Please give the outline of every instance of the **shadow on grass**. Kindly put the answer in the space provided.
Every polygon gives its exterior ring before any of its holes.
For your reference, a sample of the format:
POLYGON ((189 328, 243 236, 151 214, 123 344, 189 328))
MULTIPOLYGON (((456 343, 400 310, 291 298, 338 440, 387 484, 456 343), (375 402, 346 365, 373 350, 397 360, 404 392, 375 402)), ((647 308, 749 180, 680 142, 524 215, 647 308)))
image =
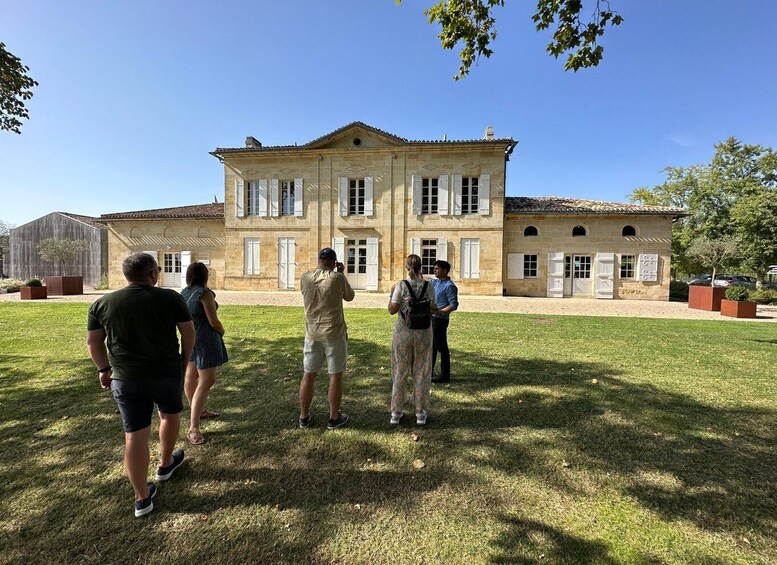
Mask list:
MULTIPOLYGON (((238 555, 252 554, 259 561, 295 562, 315 560, 317 548, 331 541, 343 524, 358 525, 371 517, 353 508, 367 504, 398 514, 412 510, 420 498, 447 485, 487 488, 475 474, 462 471, 467 465, 495 471, 504 476, 526 476, 568 496, 582 495, 579 474, 614 478, 598 486, 617 490, 668 520, 685 520, 709 531, 769 538, 774 535, 776 411, 749 407, 735 408, 704 405, 690 397, 629 380, 613 365, 485 355, 459 349, 453 352, 456 379, 451 385, 433 388, 432 414, 422 442, 401 448, 387 445, 386 436, 399 438, 412 428, 389 429, 387 419, 390 385, 390 349, 373 341, 351 339, 343 408, 354 415, 350 428, 325 433, 326 376, 319 376, 314 403, 315 429, 296 430, 298 385, 301 369, 301 338, 283 336, 276 339, 236 338, 229 341, 231 362, 220 370, 211 403, 223 413, 223 420, 206 424, 209 443, 201 448, 186 447, 190 459, 173 480, 161 486, 157 512, 141 522, 131 518, 131 493, 121 474, 121 424, 110 396, 100 391, 89 361, 58 362, 57 371, 73 377, 36 386, 29 384, 39 376, 24 356, 0 355, 1 397, 7 416, 0 427, 0 451, 17 454, 0 465, 0 476, 6 495, 17 491, 30 498, 25 512, 15 511, 4 519, 0 552, 13 561, 45 554, 53 560, 124 561, 126 547, 167 547, 185 537, 188 546, 171 555, 200 560, 227 546, 238 555), (420 473, 408 464, 418 453, 432 463, 420 473), (551 440, 523 439, 528 433, 556 433, 551 440), (564 466, 553 451, 563 451, 564 466)), ((542 553, 549 562, 612 562, 607 544, 581 538, 561 529, 558 516, 516 516, 514 508, 493 508, 502 532, 492 540, 493 562, 533 563, 542 553)))

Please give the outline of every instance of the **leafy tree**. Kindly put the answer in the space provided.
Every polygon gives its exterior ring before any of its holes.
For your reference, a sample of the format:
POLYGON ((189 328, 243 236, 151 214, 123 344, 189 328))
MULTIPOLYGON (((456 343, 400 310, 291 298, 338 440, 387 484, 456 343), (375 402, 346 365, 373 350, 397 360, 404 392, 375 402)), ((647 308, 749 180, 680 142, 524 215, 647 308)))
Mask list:
POLYGON ((666 180, 663 184, 650 188, 638 188, 630 194, 630 201, 647 204, 685 207, 689 216, 675 222, 673 228, 672 259, 673 267, 685 273, 696 273, 702 268, 696 255, 688 253, 691 242, 701 236, 711 239, 734 237, 741 241, 741 266, 753 271, 761 284, 770 264, 777 263, 777 179, 777 155, 771 148, 745 144, 732 137, 715 146, 715 154, 709 164, 686 167, 669 167, 665 169, 666 180))
POLYGON ((39 84, 27 75, 29 68, 23 65, 18 57, 7 51, 4 43, 0 42, 0 130, 5 130, 21 134, 21 118, 28 119, 28 112, 25 106, 25 102, 33 97, 31 89, 39 84))
POLYGON ((718 239, 711 239, 705 236, 700 236, 692 241, 687 250, 688 254, 711 269, 712 276, 711 281, 713 285, 717 269, 726 266, 731 265, 737 257, 739 252, 740 242, 736 239, 728 236, 718 239))
POLYGON ((3 220, 0 220, 0 273, 6 273, 5 257, 7 257, 10 252, 10 229, 14 227, 13 225, 3 220))
POLYGON ((42 239, 38 245, 38 254, 44 261, 59 262, 61 273, 64 274, 64 265, 71 262, 82 252, 87 248, 86 242, 81 240, 42 239))
MULTIPOLYGON (((607 27, 620 25, 624 18, 610 9, 608 0, 596 0, 589 20, 582 20, 583 0, 536 0, 536 12, 531 16, 537 30, 545 30, 555 25, 551 42, 546 47, 547 52, 557 58, 564 53, 568 53, 564 69, 573 71, 598 65, 602 58, 604 49, 597 43, 607 27)), ((495 8, 504 6, 506 0, 441 0, 424 12, 430 24, 439 23, 443 29, 438 36, 444 49, 453 49, 460 44, 464 44, 459 53, 461 63, 458 73, 453 79, 458 80, 469 74, 471 67, 480 56, 490 57, 493 51, 490 47, 497 38, 495 8)))

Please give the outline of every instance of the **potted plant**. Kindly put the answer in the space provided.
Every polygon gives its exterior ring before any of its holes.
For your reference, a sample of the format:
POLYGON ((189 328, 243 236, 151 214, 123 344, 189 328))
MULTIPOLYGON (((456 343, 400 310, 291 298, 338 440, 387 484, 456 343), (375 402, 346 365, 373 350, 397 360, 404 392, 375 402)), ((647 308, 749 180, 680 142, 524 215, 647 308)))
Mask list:
POLYGON ((737 318, 755 318, 757 306, 756 302, 748 300, 749 296, 749 288, 742 286, 731 286, 725 290, 725 297, 722 301, 720 311, 722 315, 737 318))
POLYGON ((47 299, 47 289, 38 278, 28 279, 20 289, 20 297, 22 300, 26 300, 47 299))
POLYGON ((80 240, 42 239, 38 246, 38 253, 43 260, 59 263, 61 275, 46 277, 46 284, 49 288, 49 295, 72 295, 83 294, 83 276, 64 276, 65 265, 74 261, 76 257, 86 249, 86 241, 80 240))
POLYGON ((687 251, 688 255, 711 267, 710 286, 694 284, 689 286, 688 303, 689 308, 713 311, 720 311, 721 303, 725 295, 725 287, 715 286, 715 277, 717 269, 732 261, 736 257, 739 245, 738 240, 728 237, 717 239, 711 239, 703 236, 693 240, 687 251))

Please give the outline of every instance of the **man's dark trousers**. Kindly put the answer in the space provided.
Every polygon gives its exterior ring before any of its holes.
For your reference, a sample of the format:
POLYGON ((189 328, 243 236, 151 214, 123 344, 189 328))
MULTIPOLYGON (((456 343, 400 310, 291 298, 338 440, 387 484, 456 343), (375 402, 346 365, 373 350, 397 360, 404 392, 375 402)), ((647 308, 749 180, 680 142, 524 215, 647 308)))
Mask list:
POLYGON ((449 323, 449 318, 433 317, 432 316, 433 338, 433 368, 436 363, 437 353, 440 352, 441 364, 441 368, 440 375, 438 380, 442 381, 446 381, 450 379, 450 354, 447 341, 447 331, 449 323))

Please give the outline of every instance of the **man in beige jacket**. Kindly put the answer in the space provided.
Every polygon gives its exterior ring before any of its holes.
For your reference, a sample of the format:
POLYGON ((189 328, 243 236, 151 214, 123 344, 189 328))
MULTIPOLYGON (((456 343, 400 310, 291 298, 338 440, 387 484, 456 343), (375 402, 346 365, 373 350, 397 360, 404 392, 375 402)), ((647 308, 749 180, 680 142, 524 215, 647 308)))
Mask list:
POLYGON ((304 370, 299 393, 300 407, 299 428, 308 428, 311 420, 310 409, 314 393, 315 378, 326 360, 329 374, 328 396, 329 404, 329 418, 326 429, 332 430, 342 427, 349 421, 349 415, 339 411, 342 395, 342 379, 347 357, 347 330, 343 310, 343 301, 353 301, 355 294, 343 272, 344 264, 337 261, 335 250, 325 247, 318 253, 318 264, 316 269, 305 273, 301 276, 300 285, 304 300, 305 320, 306 327, 303 352, 304 360, 304 370))

